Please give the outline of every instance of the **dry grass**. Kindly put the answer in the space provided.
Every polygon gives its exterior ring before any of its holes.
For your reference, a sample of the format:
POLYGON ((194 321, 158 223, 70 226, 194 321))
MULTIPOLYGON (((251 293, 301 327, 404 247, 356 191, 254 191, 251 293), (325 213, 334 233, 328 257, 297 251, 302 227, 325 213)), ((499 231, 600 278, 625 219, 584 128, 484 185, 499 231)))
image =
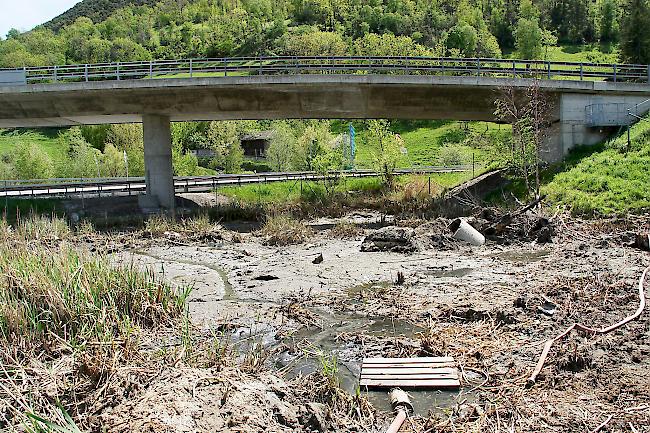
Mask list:
POLYGON ((129 360, 140 358, 140 330, 159 327, 176 328, 185 309, 185 301, 190 291, 178 292, 155 278, 152 272, 144 272, 132 267, 117 267, 108 258, 92 255, 64 240, 74 235, 63 220, 40 217, 29 217, 12 228, 4 222, 0 223, 0 369, 0 425, 17 426, 21 424, 31 425, 34 431, 48 431, 48 426, 27 415, 38 414, 61 425, 69 424, 62 410, 55 405, 59 401, 74 417, 89 403, 84 398, 103 385, 118 368, 129 360))
POLYGON ((342 220, 337 223, 333 229, 332 227, 330 234, 334 237, 340 239, 355 239, 364 233, 364 229, 355 224, 347 221, 342 220))
POLYGON ((146 219, 143 233, 145 237, 154 238, 159 238, 164 237, 170 239, 178 239, 184 241, 215 240, 222 240, 222 228, 220 224, 212 222, 210 218, 207 214, 200 214, 200 215, 179 220, 175 220, 167 217, 157 215, 146 219))
POLYGON ((273 246, 283 246, 303 243, 313 235, 313 231, 301 221, 294 219, 287 215, 281 214, 268 217, 259 233, 265 238, 265 244, 273 246))

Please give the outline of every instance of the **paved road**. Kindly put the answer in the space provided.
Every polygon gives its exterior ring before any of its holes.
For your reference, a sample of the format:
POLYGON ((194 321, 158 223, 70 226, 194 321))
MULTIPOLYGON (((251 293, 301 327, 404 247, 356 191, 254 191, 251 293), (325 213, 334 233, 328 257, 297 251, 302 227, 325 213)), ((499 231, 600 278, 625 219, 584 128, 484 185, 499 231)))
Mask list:
MULTIPOLYGON (((88 179, 80 180, 65 179, 53 180, 46 183, 38 180, 0 181, 0 197, 21 198, 36 197, 40 198, 53 197, 66 197, 84 195, 92 196, 129 195, 145 194, 146 184, 144 178, 111 178, 109 179, 88 179)), ((289 173, 227 174, 213 176, 191 177, 175 177, 174 182, 176 192, 205 192, 212 191, 220 187, 286 181, 306 181, 323 180, 325 176, 309 172, 287 172, 289 173)), ((415 169, 396 170, 396 174, 424 173, 422 174, 439 173, 463 172, 472 170, 472 166, 457 166, 453 167, 426 167, 415 169)), ((331 177, 339 175, 347 178, 357 178, 378 176, 376 172, 369 170, 344 171, 331 177)))

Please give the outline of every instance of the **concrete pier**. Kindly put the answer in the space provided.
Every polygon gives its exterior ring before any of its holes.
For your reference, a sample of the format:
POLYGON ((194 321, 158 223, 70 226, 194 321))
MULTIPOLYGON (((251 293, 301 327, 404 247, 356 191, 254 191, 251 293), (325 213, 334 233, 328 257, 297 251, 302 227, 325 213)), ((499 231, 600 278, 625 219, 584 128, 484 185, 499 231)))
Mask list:
POLYGON ((141 208, 146 211, 154 211, 161 210, 173 214, 175 210, 175 200, 173 178, 172 155, 172 144, 169 115, 146 114, 142 116, 144 137, 145 175, 147 193, 139 199, 141 208))

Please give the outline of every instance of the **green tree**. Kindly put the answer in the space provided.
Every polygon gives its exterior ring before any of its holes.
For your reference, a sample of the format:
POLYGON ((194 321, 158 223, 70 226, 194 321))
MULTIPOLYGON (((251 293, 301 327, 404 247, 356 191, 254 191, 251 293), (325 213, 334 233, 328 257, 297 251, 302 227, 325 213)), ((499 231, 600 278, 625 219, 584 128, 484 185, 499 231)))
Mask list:
POLYGON ((347 54, 348 50, 348 46, 340 34, 333 32, 312 31, 295 34, 289 34, 285 36, 284 45, 286 55, 307 56, 341 56, 347 54))
POLYGON ((34 143, 26 143, 18 146, 15 152, 14 166, 17 177, 21 179, 45 179, 53 177, 54 173, 54 165, 50 157, 41 147, 34 143))
POLYGON ((102 174, 97 172, 100 165, 101 167, 101 152, 90 145, 85 139, 79 127, 73 127, 60 135, 59 140, 63 142, 68 148, 68 155, 57 171, 59 176, 64 177, 84 177, 86 178, 95 177, 102 174))
POLYGON ((446 45, 449 50, 456 49, 460 51, 461 55, 468 57, 472 56, 475 54, 478 42, 478 34, 475 28, 466 23, 460 23, 451 29, 447 37, 446 45))
POLYGON ((273 132, 268 150, 267 149, 266 158, 273 170, 279 172, 291 170, 295 168, 294 162, 297 152, 297 140, 291 127, 285 122, 276 122, 273 128, 273 132))
POLYGON ((387 187, 392 188, 395 182, 395 178, 394 173, 401 159, 401 150, 402 144, 398 136, 390 131, 388 121, 384 120, 370 120, 368 124, 367 142, 373 153, 372 159, 374 168, 381 176, 383 182, 387 187))
POLYGON ((600 3, 600 8, 599 23, 600 27, 599 31, 600 41, 606 43, 615 42, 618 38, 618 5, 616 0, 602 0, 600 3))
POLYGON ((541 42, 542 32, 537 21, 525 18, 522 18, 518 21, 517 25, 515 37, 517 51, 519 56, 524 59, 536 59, 541 57, 542 53, 542 44, 541 42))
POLYGON ((628 0, 624 8, 624 14, 621 23, 621 31, 620 44, 621 56, 623 60, 630 63, 643 64, 650 64, 650 32, 647 31, 650 29, 650 8, 647 0, 628 0))

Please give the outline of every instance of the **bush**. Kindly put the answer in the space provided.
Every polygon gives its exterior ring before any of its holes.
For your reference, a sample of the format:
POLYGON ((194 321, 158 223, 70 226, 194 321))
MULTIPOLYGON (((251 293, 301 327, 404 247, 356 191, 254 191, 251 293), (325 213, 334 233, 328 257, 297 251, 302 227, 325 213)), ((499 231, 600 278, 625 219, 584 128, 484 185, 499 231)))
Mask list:
POLYGON ((53 177, 54 173, 54 166, 52 161, 48 154, 40 147, 33 143, 26 143, 18 146, 16 151, 14 165, 16 176, 21 179, 45 179, 53 177))
POLYGON ((447 144, 441 148, 439 152, 438 159, 440 165, 448 167, 462 165, 464 161, 463 154, 462 150, 456 145, 447 144))
POLYGON ((286 215, 275 215, 267 218, 260 234, 266 238, 265 244, 275 246, 283 246, 302 243, 312 236, 312 230, 303 223, 286 215))

